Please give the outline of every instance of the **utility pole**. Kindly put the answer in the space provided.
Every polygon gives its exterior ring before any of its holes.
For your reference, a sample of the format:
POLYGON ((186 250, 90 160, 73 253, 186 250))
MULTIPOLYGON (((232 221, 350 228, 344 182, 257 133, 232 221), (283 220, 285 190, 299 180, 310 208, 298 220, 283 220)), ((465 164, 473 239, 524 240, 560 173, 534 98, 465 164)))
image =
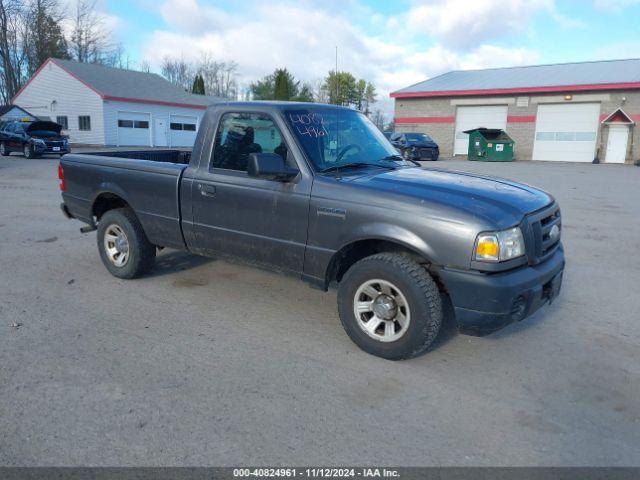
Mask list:
POLYGON ((335 49, 335 67, 334 74, 335 72, 336 93, 336 104, 338 104, 339 92, 339 87, 338 66, 338 46, 336 46, 335 49))

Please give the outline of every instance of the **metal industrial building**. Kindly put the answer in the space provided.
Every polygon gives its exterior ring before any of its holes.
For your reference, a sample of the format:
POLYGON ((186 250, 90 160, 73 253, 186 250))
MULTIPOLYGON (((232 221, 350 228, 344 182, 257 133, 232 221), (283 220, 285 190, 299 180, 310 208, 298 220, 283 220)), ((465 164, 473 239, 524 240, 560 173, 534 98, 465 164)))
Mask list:
POLYGON ((114 68, 59 59, 48 59, 13 99, 13 103, 41 118, 48 118, 61 124, 73 143, 122 146, 156 146, 160 147, 193 146, 200 120, 207 106, 214 102, 214 98, 188 93, 156 74, 114 68))
POLYGON ((405 132, 414 131, 427 133, 439 144, 442 155, 466 155, 468 135, 462 132, 477 127, 504 128, 515 141, 515 155, 518 160, 532 160, 591 162, 595 159, 609 163, 633 163, 640 158, 640 141, 636 124, 640 119, 640 59, 619 60, 460 71, 452 71, 391 93, 395 101, 395 122, 397 131, 405 132))

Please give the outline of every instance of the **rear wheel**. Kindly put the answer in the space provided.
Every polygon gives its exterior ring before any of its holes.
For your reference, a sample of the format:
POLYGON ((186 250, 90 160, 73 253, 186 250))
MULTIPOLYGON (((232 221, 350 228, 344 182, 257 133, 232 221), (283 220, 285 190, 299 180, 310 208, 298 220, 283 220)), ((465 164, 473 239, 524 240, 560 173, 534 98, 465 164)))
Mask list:
POLYGON ((4 142, 0 142, 0 156, 8 156, 9 154, 9 153, 4 142))
POLYGON ((403 359, 415 357, 425 352, 437 335, 442 321, 442 306, 440 294, 437 286, 424 267, 408 256, 397 254, 383 253, 368 257, 356 263, 347 271, 339 285, 338 296, 338 307, 341 321, 346 332, 359 347, 370 354, 389 359, 403 359))
POLYGON ((148 272, 153 266, 156 254, 156 247, 149 242, 139 221, 131 209, 127 208, 109 210, 101 218, 98 226, 97 239, 100 255, 104 265, 111 274, 119 278, 129 279, 138 277, 148 272))

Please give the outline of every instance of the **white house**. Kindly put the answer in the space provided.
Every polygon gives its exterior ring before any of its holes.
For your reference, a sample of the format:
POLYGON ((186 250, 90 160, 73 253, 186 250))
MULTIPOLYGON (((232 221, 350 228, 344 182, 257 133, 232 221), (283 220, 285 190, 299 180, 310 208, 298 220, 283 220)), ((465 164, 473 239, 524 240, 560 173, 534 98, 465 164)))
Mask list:
POLYGON ((192 147, 203 113, 208 105, 215 102, 214 98, 188 93, 156 74, 140 72, 50 58, 38 70, 24 87, 13 97, 13 102, 40 118, 47 117, 63 126, 72 143, 118 146, 192 147))

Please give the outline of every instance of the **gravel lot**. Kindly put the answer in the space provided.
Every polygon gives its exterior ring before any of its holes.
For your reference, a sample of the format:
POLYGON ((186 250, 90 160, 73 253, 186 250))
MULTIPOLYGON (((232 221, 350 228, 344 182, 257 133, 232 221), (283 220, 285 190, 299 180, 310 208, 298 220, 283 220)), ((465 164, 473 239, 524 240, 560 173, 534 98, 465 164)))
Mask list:
POLYGON ((640 465, 640 168, 627 166, 526 163, 497 164, 445 160, 439 167, 490 173, 536 185, 554 194, 563 208, 567 267, 561 298, 529 319, 483 339, 457 335, 448 325, 432 352, 412 361, 390 362, 367 355, 350 342, 337 319, 335 294, 309 289, 304 283, 263 271, 172 251, 163 252, 151 277, 127 282, 110 276, 99 261, 94 233, 81 235, 79 222, 65 220, 58 209, 57 158, 30 160, 17 156, 0 158, 0 465, 346 465, 640 465))

